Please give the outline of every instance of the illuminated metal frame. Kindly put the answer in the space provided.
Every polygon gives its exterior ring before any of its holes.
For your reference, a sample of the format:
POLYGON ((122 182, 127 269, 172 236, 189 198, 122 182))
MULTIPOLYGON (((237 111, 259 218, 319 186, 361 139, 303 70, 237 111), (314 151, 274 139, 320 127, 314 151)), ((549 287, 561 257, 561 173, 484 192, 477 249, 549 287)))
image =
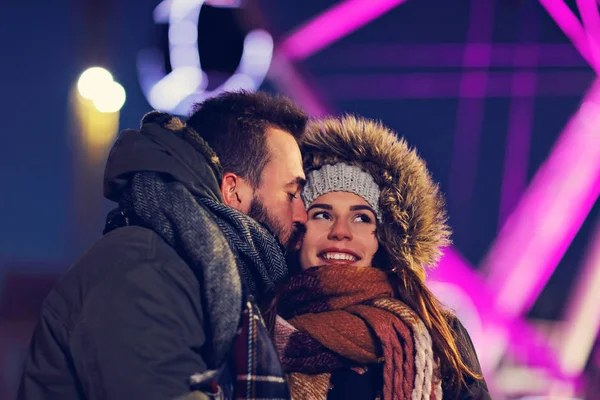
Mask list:
MULTIPOLYGON (((262 83, 268 72, 273 54, 273 41, 270 34, 260 29, 251 30, 244 39, 243 50, 239 66, 230 78, 214 90, 207 91, 208 81, 207 75, 202 69, 199 53, 197 31, 201 9, 206 0, 165 0, 154 9, 154 19, 156 23, 169 23, 169 53, 172 71, 168 73, 164 70, 163 54, 157 49, 147 49, 139 54, 137 65, 140 84, 149 103, 156 109, 178 115, 186 115, 193 104, 227 90, 256 90, 262 83)), ((226 7, 238 7, 239 3, 231 2, 226 7)))
MULTIPOLYGON (((481 320, 485 334, 483 346, 486 350, 496 341, 501 343, 482 366, 489 371, 495 369, 505 350, 533 349, 537 360, 525 359, 524 363, 533 362, 546 368, 553 374, 567 378, 581 373, 581 362, 577 371, 564 371, 565 364, 557 359, 560 355, 548 346, 548 340, 528 325, 523 316, 546 283, 600 193, 600 157, 592 149, 594 141, 600 142, 599 134, 590 127, 590 113, 598 110, 598 94, 600 82, 596 81, 582 105, 557 142, 546 164, 540 170, 507 222, 507 226, 519 226, 529 233, 529 238, 519 234, 520 248, 526 249, 539 245, 547 251, 539 260, 520 252, 509 246, 515 238, 510 229, 503 229, 487 261, 488 277, 479 276, 451 248, 433 278, 455 284, 466 292, 483 313, 481 320), (552 209, 559 208, 574 197, 565 195, 568 183, 561 180, 572 175, 580 172, 586 177, 578 179, 578 190, 581 196, 571 203, 569 215, 575 218, 565 220, 552 234, 553 247, 534 234, 546 226, 543 219, 535 220, 535 226, 527 224, 536 201, 553 185, 560 184, 566 189, 545 203, 552 209), (541 272, 535 276, 528 274, 521 297, 511 299, 512 307, 504 306, 500 296, 506 293, 512 281, 526 266, 541 272), (563 159, 567 150, 572 163, 559 166, 570 171, 560 173, 552 164, 563 159), (576 163, 577 152, 587 145, 588 149, 580 153, 576 163), (495 279, 503 275, 507 277, 499 282, 495 279)), ((302 25, 281 42, 277 52, 292 61, 305 59, 403 2, 395 0, 346 0, 335 5, 302 25)), ((596 41, 600 36, 600 17, 594 0, 577 0, 583 18, 585 29, 563 0, 539 0, 583 57, 596 72, 600 72, 600 46, 596 41)), ((600 303, 595 308, 594 320, 587 326, 596 335, 600 318, 600 303)), ((568 309, 571 316, 576 314, 577 303, 568 309)), ((589 296, 583 293, 575 297, 589 296)))

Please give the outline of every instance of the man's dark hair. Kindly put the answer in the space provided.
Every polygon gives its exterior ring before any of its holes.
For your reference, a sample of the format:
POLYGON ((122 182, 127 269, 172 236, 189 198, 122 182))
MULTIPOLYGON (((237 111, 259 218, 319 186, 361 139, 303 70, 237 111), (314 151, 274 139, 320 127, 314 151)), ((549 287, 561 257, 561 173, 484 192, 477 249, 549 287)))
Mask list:
POLYGON ((237 92, 226 92, 197 104, 193 107, 191 115, 187 122, 212 148, 220 159, 224 172, 232 172, 248 180, 254 188, 259 187, 263 169, 271 158, 266 143, 266 130, 270 127, 278 128, 291 133, 298 142, 304 133, 308 118, 306 114, 289 99, 284 97, 274 96, 264 92, 254 92, 241 91, 237 92))

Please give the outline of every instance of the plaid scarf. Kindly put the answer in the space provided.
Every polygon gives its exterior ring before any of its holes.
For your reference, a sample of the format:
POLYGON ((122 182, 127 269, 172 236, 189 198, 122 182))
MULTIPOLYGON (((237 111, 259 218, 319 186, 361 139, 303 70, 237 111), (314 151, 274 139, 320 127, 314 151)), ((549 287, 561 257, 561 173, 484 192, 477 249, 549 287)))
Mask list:
MULTIPOLYGON (((245 400, 287 400, 291 398, 284 371, 265 325, 256 304, 250 299, 245 305, 242 316, 240 329, 234 341, 234 350, 229 364, 223 365, 221 369, 192 375, 191 380, 191 389, 209 395, 211 399, 220 400, 230 399, 245 400), (235 373, 234 382, 228 382, 227 377, 231 375, 228 369, 233 367, 235 373)), ((192 400, 196 398, 193 391, 188 397, 183 397, 177 400, 192 400)))
POLYGON ((276 325, 276 345, 290 384, 293 399, 326 399, 331 373, 344 366, 363 368, 368 365, 383 362, 383 396, 384 400, 427 399, 441 400, 442 396, 441 382, 433 353, 431 338, 427 329, 416 313, 395 297, 386 273, 375 268, 367 267, 328 266, 311 268, 291 278, 283 287, 278 306, 279 316, 276 325))
POLYGON ((219 393, 220 398, 232 398, 233 392, 228 377, 235 374, 235 397, 239 399, 280 399, 289 398, 289 393, 277 355, 253 300, 253 291, 258 290, 270 291, 287 273, 287 268, 282 250, 275 237, 253 219, 209 198, 195 198, 183 184, 172 179, 167 175, 151 172, 138 172, 133 177, 119 202, 119 208, 109 214, 105 232, 127 224, 141 225, 153 230, 175 249, 188 264, 201 284, 201 294, 205 310, 205 329, 210 351, 206 352, 207 364, 214 369, 193 375, 191 379, 191 390, 201 390, 207 393, 219 393), (243 301, 240 273, 245 280, 247 302, 243 301), (230 371, 233 347, 234 371, 230 371))

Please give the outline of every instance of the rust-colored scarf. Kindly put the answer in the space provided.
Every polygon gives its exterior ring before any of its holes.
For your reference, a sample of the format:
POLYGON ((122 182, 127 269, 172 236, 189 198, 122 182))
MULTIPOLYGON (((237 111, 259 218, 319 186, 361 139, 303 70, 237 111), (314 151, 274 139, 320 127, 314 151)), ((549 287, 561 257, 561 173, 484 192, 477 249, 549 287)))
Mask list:
POLYGON ((370 267, 327 266, 312 268, 292 277, 283 288, 278 305, 279 315, 276 326, 276 344, 285 370, 288 375, 293 399, 326 399, 331 373, 344 366, 359 367, 384 361, 383 400, 401 400, 442 399, 442 393, 438 369, 433 355, 431 338, 427 329, 416 313, 405 304, 394 298, 394 292, 386 273, 378 269, 370 267))

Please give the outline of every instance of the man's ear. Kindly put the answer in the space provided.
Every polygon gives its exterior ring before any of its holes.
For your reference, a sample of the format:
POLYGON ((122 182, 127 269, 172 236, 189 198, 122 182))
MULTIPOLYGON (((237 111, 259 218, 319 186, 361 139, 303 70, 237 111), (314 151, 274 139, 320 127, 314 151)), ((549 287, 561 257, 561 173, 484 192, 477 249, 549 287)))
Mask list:
POLYGON ((225 204, 243 213, 247 213, 250 207, 253 195, 253 190, 246 180, 233 173, 225 173, 221 183, 221 193, 224 200, 225 204))

